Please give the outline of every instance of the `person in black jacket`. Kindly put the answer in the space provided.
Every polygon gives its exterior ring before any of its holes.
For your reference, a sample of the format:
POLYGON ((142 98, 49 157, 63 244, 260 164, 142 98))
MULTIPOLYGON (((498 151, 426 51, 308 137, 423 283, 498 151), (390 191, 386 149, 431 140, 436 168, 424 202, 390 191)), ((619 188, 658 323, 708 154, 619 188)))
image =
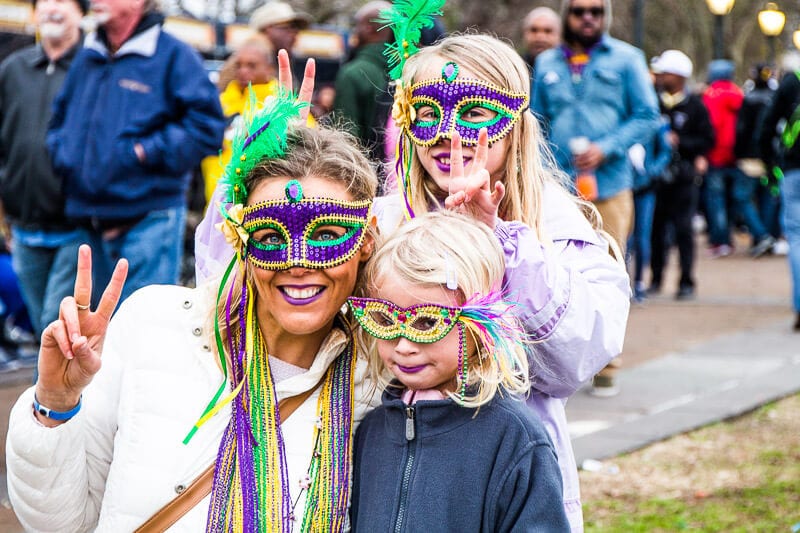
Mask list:
POLYGON ((695 293, 695 282, 693 276, 695 249, 692 223, 699 197, 700 176, 698 172, 699 160, 714 144, 714 133, 707 110, 701 98, 686 89, 686 80, 692 76, 693 63, 682 51, 668 49, 653 62, 652 67, 656 75, 656 83, 660 90, 660 107, 662 115, 669 126, 668 137, 673 149, 673 158, 656 189, 656 204, 653 224, 651 265, 652 275, 650 292, 660 292, 669 247, 667 227, 672 226, 674 230, 674 241, 678 248, 680 260, 680 278, 676 299, 691 299, 695 293))
POLYGON ((767 231, 776 241, 773 252, 779 248, 777 240, 783 236, 779 221, 780 201, 780 192, 773 172, 764 165, 758 140, 764 118, 774 95, 775 89, 770 83, 775 83, 770 66, 766 64, 758 64, 753 67, 750 80, 746 84, 751 86, 746 92, 737 118, 736 139, 734 151, 737 158, 737 165, 744 174, 751 178, 750 183, 751 195, 758 208, 758 214, 767 231))
POLYGON ((40 40, 38 44, 20 50, 8 57, 0 66, 0 186, 5 213, 11 228, 13 254, 12 261, 37 338, 46 325, 57 318, 61 300, 72 293, 79 242, 77 229, 65 217, 62 177, 53 172, 45 147, 45 137, 51 114, 51 105, 81 44, 80 22, 88 7, 88 0, 61 2, 34 2, 34 15, 40 40))
POLYGON ((778 158, 773 142, 778 122, 782 119, 786 120, 786 125, 781 136, 783 177, 781 185, 781 194, 783 203, 782 220, 784 233, 789 245, 788 255, 792 278, 792 302, 796 317, 793 330, 800 332, 800 144, 798 137, 800 133, 800 71, 793 71, 784 75, 765 116, 759 143, 762 157, 768 169, 774 168, 778 158))

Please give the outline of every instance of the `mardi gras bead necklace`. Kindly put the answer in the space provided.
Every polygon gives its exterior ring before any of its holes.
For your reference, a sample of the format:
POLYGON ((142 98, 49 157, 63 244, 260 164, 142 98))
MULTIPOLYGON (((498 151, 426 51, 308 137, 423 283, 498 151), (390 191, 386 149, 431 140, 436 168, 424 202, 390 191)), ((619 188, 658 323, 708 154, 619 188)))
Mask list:
POLYGON ((318 419, 314 432, 314 446, 307 473, 299 481, 301 490, 295 499, 291 499, 285 443, 280 426, 281 422, 266 347, 260 331, 256 328, 247 328, 255 334, 251 361, 240 361, 232 363, 232 375, 238 375, 247 369, 245 383, 237 400, 232 403, 232 417, 226 429, 219 449, 206 531, 230 531, 289 532, 299 523, 299 531, 341 531, 346 514, 351 460, 354 356, 352 344, 336 359, 323 380, 317 405, 318 419), (307 498, 301 515, 296 508, 304 492, 307 498))

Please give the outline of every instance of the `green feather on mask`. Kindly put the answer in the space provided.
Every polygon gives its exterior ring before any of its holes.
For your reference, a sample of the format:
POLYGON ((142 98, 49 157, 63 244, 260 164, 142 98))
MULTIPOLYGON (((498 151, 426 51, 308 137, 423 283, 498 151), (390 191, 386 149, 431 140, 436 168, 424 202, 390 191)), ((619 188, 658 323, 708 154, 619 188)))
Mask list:
POLYGON ((226 201, 235 204, 245 204, 248 193, 245 186, 245 182, 250 173, 262 160, 282 157, 286 150, 287 129, 292 121, 300 118, 300 111, 309 104, 297 100, 291 92, 281 89, 277 95, 268 97, 262 102, 258 102, 255 92, 249 87, 249 101, 240 123, 235 129, 232 144, 232 155, 221 180, 224 188, 226 201))
POLYGON ((383 10, 376 21, 386 27, 391 27, 395 37, 394 42, 387 43, 384 53, 387 57, 389 62, 391 79, 397 80, 401 77, 403 68, 407 59, 418 52, 422 29, 434 27, 434 17, 442 14, 441 10, 446 0, 395 0, 391 9, 383 10))

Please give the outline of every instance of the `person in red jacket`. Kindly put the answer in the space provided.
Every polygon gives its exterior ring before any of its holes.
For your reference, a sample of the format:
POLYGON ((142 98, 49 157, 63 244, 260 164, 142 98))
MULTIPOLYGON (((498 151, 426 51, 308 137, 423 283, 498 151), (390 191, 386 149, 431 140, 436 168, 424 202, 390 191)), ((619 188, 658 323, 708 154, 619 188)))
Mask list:
POLYGON ((729 188, 733 203, 732 212, 740 216, 753 238, 753 245, 749 251, 752 256, 757 257, 770 251, 775 242, 760 219, 754 207, 752 180, 736 167, 735 145, 737 117, 744 98, 743 92, 732 80, 734 72, 734 64, 727 60, 713 60, 709 66, 709 85, 703 95, 703 100, 708 110, 716 138, 714 146, 707 154, 709 167, 705 182, 705 205, 711 257, 723 257, 732 254, 729 219, 726 204, 726 193, 729 188))

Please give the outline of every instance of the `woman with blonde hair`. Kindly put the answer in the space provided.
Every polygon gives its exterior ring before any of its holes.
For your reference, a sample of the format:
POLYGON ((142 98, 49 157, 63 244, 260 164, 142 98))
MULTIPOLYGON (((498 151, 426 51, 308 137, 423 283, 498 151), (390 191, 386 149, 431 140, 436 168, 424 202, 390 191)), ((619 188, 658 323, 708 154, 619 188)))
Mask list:
POLYGON ((81 248, 74 296, 63 299, 59 319, 45 328, 39 359, 39 381, 17 401, 11 415, 7 447, 9 497, 26 531, 163 531, 172 526, 181 531, 344 531, 350 491, 351 447, 355 428, 369 407, 370 388, 364 385, 365 365, 358 357, 351 327, 341 314, 347 299, 359 286, 360 271, 374 247, 370 210, 378 180, 352 137, 340 132, 289 125, 298 120, 303 105, 279 95, 251 111, 234 137, 232 158, 225 175, 228 199, 221 228, 235 253, 223 277, 198 288, 152 285, 134 293, 111 319, 124 282, 127 264, 122 260, 96 311, 89 310, 91 259, 89 247, 81 248))

